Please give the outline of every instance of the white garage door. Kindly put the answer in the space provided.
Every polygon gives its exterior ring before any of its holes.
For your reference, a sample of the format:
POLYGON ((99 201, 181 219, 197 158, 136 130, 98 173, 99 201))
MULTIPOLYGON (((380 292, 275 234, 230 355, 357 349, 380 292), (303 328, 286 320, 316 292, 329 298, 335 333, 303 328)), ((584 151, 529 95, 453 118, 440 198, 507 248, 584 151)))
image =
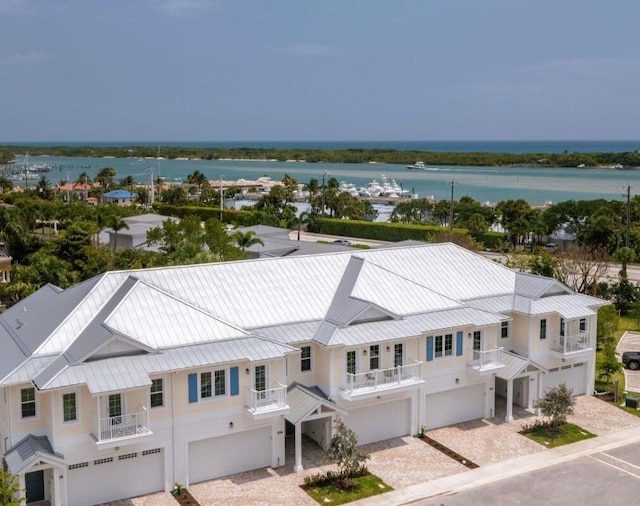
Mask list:
POLYGON ((228 435, 189 443, 189 483, 196 483, 209 480, 228 475, 250 470, 267 467, 271 464, 271 427, 257 429, 239 432, 228 435))
POLYGON ((161 448, 132 453, 121 453, 101 458, 97 460, 73 464, 68 467, 68 490, 70 506, 85 506, 99 504, 123 498, 128 498, 164 490, 164 453, 161 448))
POLYGON ((555 387, 562 383, 565 383, 567 387, 573 390, 573 395, 581 395, 586 393, 586 363, 579 363, 572 365, 567 365, 562 367, 557 370, 553 370, 543 375, 543 391, 548 388, 555 387))
POLYGON ((401 399, 398 400, 350 410, 344 420, 346 425, 354 431, 358 437, 358 444, 365 444, 402 436, 409 435, 411 430, 410 419, 410 399, 401 399))
POLYGON ((425 411, 425 424, 427 429, 432 429, 479 418, 484 417, 484 384, 477 384, 471 386, 460 388, 454 390, 432 394, 426 396, 425 411))

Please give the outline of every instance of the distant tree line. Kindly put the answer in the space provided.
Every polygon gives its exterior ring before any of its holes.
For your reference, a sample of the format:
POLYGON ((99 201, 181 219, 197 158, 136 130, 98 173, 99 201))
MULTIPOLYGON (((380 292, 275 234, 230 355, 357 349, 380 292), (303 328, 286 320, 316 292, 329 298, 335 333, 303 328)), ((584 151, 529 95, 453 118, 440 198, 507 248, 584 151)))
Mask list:
MULTIPOLYGON (((621 165, 626 168, 640 167, 640 150, 628 152, 610 153, 580 153, 576 152, 550 153, 515 153, 412 151, 385 149, 292 149, 243 147, 233 148, 207 148, 179 146, 162 146, 161 156, 168 159, 183 158, 196 158, 209 160, 226 159, 279 160, 303 160, 309 163, 367 163, 372 162, 394 164, 412 164, 419 159, 429 165, 464 166, 517 166, 540 167, 588 167, 621 165)), ((118 158, 134 157, 141 158, 158 156, 158 146, 130 146, 108 147, 82 146, 7 146, 0 146, 0 164, 5 163, 28 150, 29 154, 71 157, 99 157, 110 156, 118 158)))

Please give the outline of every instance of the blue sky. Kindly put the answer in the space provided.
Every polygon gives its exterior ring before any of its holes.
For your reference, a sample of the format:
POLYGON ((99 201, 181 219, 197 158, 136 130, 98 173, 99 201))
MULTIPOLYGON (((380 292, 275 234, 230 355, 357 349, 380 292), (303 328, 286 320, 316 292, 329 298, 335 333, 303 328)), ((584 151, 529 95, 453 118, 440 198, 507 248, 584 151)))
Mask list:
POLYGON ((640 139, 640 45, 637 32, 640 2, 635 0, 167 0, 0 0, 0 142, 27 141, 424 140, 489 140, 640 139))

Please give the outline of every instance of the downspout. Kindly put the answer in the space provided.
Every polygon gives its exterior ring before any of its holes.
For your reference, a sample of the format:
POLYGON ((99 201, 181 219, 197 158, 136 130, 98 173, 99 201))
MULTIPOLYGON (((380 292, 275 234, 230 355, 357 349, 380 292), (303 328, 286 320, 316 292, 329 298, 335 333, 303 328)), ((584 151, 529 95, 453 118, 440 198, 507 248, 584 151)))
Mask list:
POLYGON ((329 392, 328 399, 332 401, 333 385, 333 373, 334 369, 333 364, 333 353, 334 349, 332 348, 328 348, 329 356, 329 392))
POLYGON ((175 371, 171 376, 171 409, 172 429, 171 433, 172 437, 171 443, 172 451, 172 472, 173 478, 172 482, 176 484, 176 466, 175 443, 175 433, 176 429, 175 420, 175 386, 174 378, 177 373, 175 371))

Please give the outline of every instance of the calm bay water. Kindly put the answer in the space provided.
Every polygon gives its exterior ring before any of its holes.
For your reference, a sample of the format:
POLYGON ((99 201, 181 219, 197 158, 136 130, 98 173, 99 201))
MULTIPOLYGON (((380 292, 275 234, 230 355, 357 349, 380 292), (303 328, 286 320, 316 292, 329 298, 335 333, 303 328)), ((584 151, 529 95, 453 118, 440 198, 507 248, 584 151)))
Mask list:
POLYGON ((265 175, 277 181, 287 174, 304 183, 315 177, 320 182, 323 174, 360 187, 375 179, 379 181, 383 174, 420 197, 431 196, 437 199, 450 199, 452 181, 455 199, 468 195, 481 202, 497 202, 501 200, 521 198, 531 203, 558 202, 572 199, 585 200, 600 198, 611 200, 622 200, 629 184, 633 196, 640 191, 640 170, 583 169, 573 168, 520 168, 472 167, 438 167, 433 170, 407 170, 404 165, 376 164, 318 164, 290 162, 178 160, 95 158, 33 157, 28 159, 30 164, 51 164, 55 169, 45 174, 52 185, 68 179, 74 181, 83 171, 93 178, 102 167, 114 167, 117 172, 116 180, 132 174, 138 182, 149 182, 151 169, 155 178, 161 176, 168 180, 181 179, 198 169, 210 180, 218 180, 220 176, 226 181, 234 181, 241 178, 252 180, 265 175))

